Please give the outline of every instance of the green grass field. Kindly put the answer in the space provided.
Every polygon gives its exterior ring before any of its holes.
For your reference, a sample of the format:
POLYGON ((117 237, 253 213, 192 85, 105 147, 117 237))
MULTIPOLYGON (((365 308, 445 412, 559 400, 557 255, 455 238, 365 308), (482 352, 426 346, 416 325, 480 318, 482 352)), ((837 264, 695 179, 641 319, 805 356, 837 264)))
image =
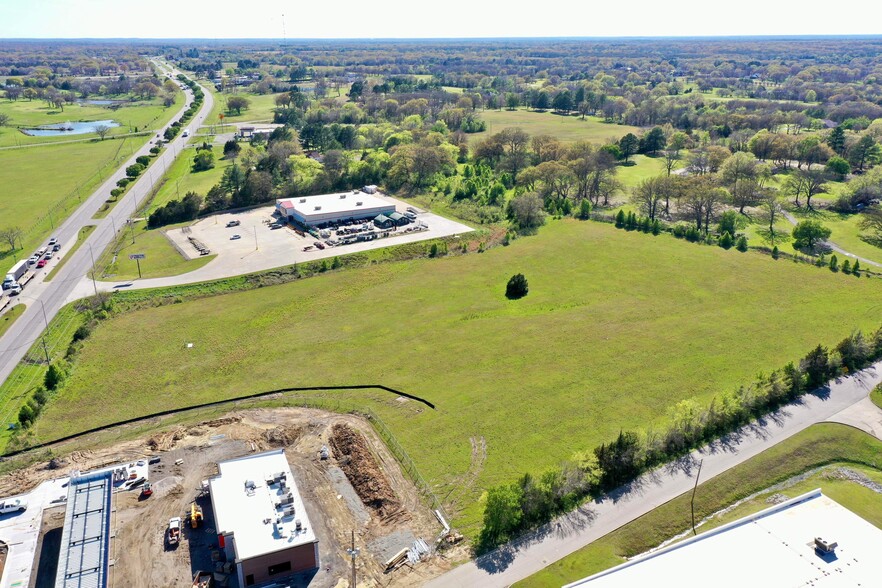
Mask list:
MULTIPOLYGON (((882 476, 877 464, 882 442, 856 429, 842 425, 825 423, 813 426, 738 466, 700 485, 695 499, 696 520, 700 520, 738 501, 819 466, 839 463, 863 473, 878 483, 882 476)), ((690 528, 690 493, 686 493, 514 585, 520 588, 556 588, 624 562, 626 558, 640 554, 690 528)), ((856 484, 822 474, 776 492, 792 497, 819 487, 829 496, 877 526, 882 526, 882 496, 856 484)), ((702 531, 768 507, 764 494, 743 504, 724 517, 703 526, 702 531)))
POLYGON ((22 303, 16 303, 9 309, 0 316, 0 338, 6 332, 20 315, 24 312, 26 305, 22 303))
POLYGON ((175 113, 184 105, 184 94, 178 91, 175 103, 169 107, 163 106, 161 98, 128 103, 116 109, 86 104, 74 104, 66 106, 64 111, 51 107, 41 100, 28 101, 20 100, 13 102, 6 100, 0 101, 0 113, 10 115, 10 121, 8 127, 0 127, 0 147, 20 145, 43 144, 55 142, 97 138, 96 134, 72 135, 61 135, 50 137, 35 137, 24 134, 14 127, 26 127, 77 121, 114 120, 121 125, 111 130, 107 137, 133 132, 160 128, 175 113))
MULTIPOLYGON (((202 86, 208 86, 214 97, 215 101, 212 110, 206 119, 204 128, 220 124, 219 114, 224 114, 223 123, 254 122, 272 122, 274 109, 276 108, 275 99, 278 94, 267 94, 263 95, 250 93, 245 91, 219 92, 215 90, 212 84, 206 83, 202 86), (238 114, 228 111, 226 107, 226 100, 233 96, 239 96, 247 98, 250 102, 249 108, 238 114)), ((232 131, 231 126, 227 131, 232 131)), ((220 131, 219 127, 215 130, 220 131)))
POLYGON ((491 110, 483 111, 479 114, 487 124, 487 131, 470 135, 470 141, 474 141, 509 127, 519 127, 531 135, 552 135, 565 142, 571 142, 583 140, 602 144, 609 140, 617 140, 629 132, 638 134, 642 132, 640 128, 624 125, 608 124, 595 117, 588 117, 582 121, 580 117, 556 115, 550 112, 538 112, 522 109, 512 111, 504 110, 491 110))
MULTIPOLYGON (((122 163, 146 139, 136 138, 98 142, 43 146, 36 148, 0 151, 0 184, 7 187, 0 196, 0 223, 4 226, 17 226, 32 231, 24 236, 25 252, 38 245, 52 229, 52 225, 58 226, 105 178, 108 173, 122 163)), ((4 247, 0 252, 0 270, 4 271, 14 263, 12 254, 4 247)), ((24 252, 18 251, 20 257, 24 252)))
MULTIPOLYGON (((860 214, 843 214, 827 210, 809 211, 801 210, 792 212, 799 220, 811 218, 818 220, 832 231, 831 235, 829 240, 850 253, 882 264, 882 249, 862 239, 862 232, 858 226, 861 216, 860 214)), ((837 254, 840 262, 844 261, 842 254, 837 254)))
POLYGON ((666 425, 668 409, 680 399, 693 397, 701 402, 801 356, 817 343, 833 344, 856 328, 878 328, 882 289, 876 281, 847 279, 809 265, 776 263, 764 256, 695 245, 666 236, 655 237, 616 230, 611 225, 556 220, 536 235, 478 255, 374 265, 288 284, 125 314, 99 327, 83 351, 68 388, 53 401, 37 427, 37 437, 47 440, 97 425, 160 410, 280 387, 379 383, 430 399, 439 408, 414 412, 412 403, 372 400, 371 405, 389 423, 440 496, 448 498, 458 523, 474 531, 482 508, 478 500, 483 489, 529 471, 538 472, 614 436, 621 430, 666 425), (485 437, 488 453, 474 488, 460 486, 470 463, 470 437, 485 437), (519 271, 529 279, 530 296, 512 303, 503 297, 506 280, 519 271), (137 357, 118 350, 138 348, 137 357))
MULTIPOLYGON (((209 170, 194 172, 192 168, 195 150, 191 149, 186 151, 175 160, 161 181, 161 186, 154 196, 148 209, 143 212, 145 216, 157 208, 172 200, 177 200, 184 197, 188 192, 193 191, 204 197, 213 186, 221 181, 224 170, 232 164, 233 160, 223 159, 223 147, 217 145, 212 147, 215 157, 215 167, 209 170)), ((243 149, 243 154, 251 148, 245 143, 243 149)))
POLYGON ((115 281, 139 279, 138 262, 130 259, 129 254, 142 252, 147 258, 140 261, 141 277, 150 278, 178 275, 200 268, 216 257, 216 255, 203 256, 192 260, 186 260, 167 239, 163 231, 189 224, 170 225, 157 229, 150 230, 146 228, 146 221, 135 222, 133 229, 126 228, 121 234, 116 246, 104 252, 97 262, 99 270, 98 279, 115 281), (133 231, 135 242, 130 239, 133 231))

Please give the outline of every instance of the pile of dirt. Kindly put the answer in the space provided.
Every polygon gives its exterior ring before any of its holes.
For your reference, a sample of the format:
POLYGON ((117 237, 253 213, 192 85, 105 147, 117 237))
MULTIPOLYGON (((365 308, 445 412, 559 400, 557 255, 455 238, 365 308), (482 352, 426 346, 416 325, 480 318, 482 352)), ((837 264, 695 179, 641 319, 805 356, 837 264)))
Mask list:
POLYGON ((147 441, 147 445, 151 450, 158 451, 168 451, 172 449, 176 442, 184 438, 186 433, 182 427, 178 427, 178 428, 155 435, 147 441))
POLYGON ((214 428, 220 427, 220 426, 238 423, 242 421, 242 416, 228 416, 220 418, 199 423, 199 425, 214 428))
POLYGON ((332 433, 330 441, 339 465, 344 472, 363 503, 374 510, 384 519, 391 518, 400 515, 401 505, 387 479, 378 467, 361 434, 345 424, 335 424, 332 429, 332 433))
POLYGON ((299 439, 303 432, 302 427, 289 425, 282 425, 266 431, 263 434, 264 440, 272 446, 282 446, 286 447, 294 444, 299 439))

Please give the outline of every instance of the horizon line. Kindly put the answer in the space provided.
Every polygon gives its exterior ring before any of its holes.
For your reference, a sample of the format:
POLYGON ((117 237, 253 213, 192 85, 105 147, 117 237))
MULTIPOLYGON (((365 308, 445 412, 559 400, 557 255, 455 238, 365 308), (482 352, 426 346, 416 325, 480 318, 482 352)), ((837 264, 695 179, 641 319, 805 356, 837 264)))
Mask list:
POLYGON ((773 40, 826 39, 882 39, 882 34, 877 33, 809 34, 787 33, 783 34, 733 34, 711 35, 626 35, 594 36, 480 36, 458 37, 278 37, 16 37, 0 38, 0 44, 11 42, 29 42, 42 41, 47 42, 102 41, 119 42, 123 41, 146 42, 218 42, 227 41, 250 42, 279 42, 283 43, 325 41, 333 41, 344 42, 348 41, 373 42, 404 41, 522 41, 554 40, 569 41, 589 40, 587 41, 608 40, 752 40, 756 39, 773 40))

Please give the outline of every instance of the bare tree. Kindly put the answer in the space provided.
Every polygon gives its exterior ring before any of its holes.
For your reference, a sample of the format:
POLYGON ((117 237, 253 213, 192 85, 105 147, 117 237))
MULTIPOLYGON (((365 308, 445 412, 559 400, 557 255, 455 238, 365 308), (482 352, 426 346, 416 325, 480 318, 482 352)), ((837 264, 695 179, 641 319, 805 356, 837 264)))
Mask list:
POLYGON ((807 169, 805 170, 795 170, 786 181, 784 187, 785 191, 795 197, 795 206, 800 207, 799 197, 803 195, 806 199, 806 207, 812 210, 811 200, 815 195, 827 193, 829 186, 827 183, 828 176, 824 171, 807 169))
POLYGON ((100 138, 103 141, 111 129, 112 128, 107 125, 102 124, 95 127, 95 132, 100 138))
POLYGON ((660 212, 662 201, 665 201, 665 208, 667 209, 671 193, 671 183, 667 176, 658 176, 660 177, 649 178, 642 181, 632 190, 631 201, 639 207, 643 213, 647 215, 650 220, 654 221, 660 212))
POLYGON ((11 252, 16 249, 16 241, 20 241, 23 234, 22 228, 15 226, 17 227, 11 227, 0 230, 0 239, 9 244, 11 252))

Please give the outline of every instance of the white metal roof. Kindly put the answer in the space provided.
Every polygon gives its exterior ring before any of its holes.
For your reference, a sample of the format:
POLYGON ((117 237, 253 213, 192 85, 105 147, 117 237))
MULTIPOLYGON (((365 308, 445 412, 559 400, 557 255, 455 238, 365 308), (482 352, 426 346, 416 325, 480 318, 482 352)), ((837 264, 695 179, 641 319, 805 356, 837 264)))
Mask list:
POLYGON ((107 586, 107 576, 109 560, 110 523, 112 488, 112 470, 70 479, 67 503, 55 584, 56 588, 103 588, 107 586))
POLYGON ((304 218, 325 214, 342 215, 349 212, 356 213, 365 210, 371 210, 381 208, 389 208, 391 213, 395 208, 394 204, 376 196, 362 192, 355 193, 351 191, 328 194, 289 198, 277 202, 285 205, 289 203, 294 210, 304 218))
POLYGON ((210 492, 218 534, 233 534, 237 559, 242 560, 316 541, 316 536, 313 530, 283 450, 279 449, 230 460, 218 463, 219 475, 210 479, 210 492), (284 475, 285 488, 279 483, 267 483, 284 475), (293 506, 294 515, 285 514, 288 506, 293 506), (301 522, 301 532, 296 530, 296 520, 301 522))
POLYGON ((734 588, 771 586, 780 587, 813 586, 817 588, 878 586, 882 575, 882 559, 877 555, 882 541, 882 531, 816 490, 773 507, 613 568, 569 585, 565 588, 585 587, 589 588, 658 586, 734 588), (839 543, 834 555, 821 556, 814 550, 815 537, 839 543))

